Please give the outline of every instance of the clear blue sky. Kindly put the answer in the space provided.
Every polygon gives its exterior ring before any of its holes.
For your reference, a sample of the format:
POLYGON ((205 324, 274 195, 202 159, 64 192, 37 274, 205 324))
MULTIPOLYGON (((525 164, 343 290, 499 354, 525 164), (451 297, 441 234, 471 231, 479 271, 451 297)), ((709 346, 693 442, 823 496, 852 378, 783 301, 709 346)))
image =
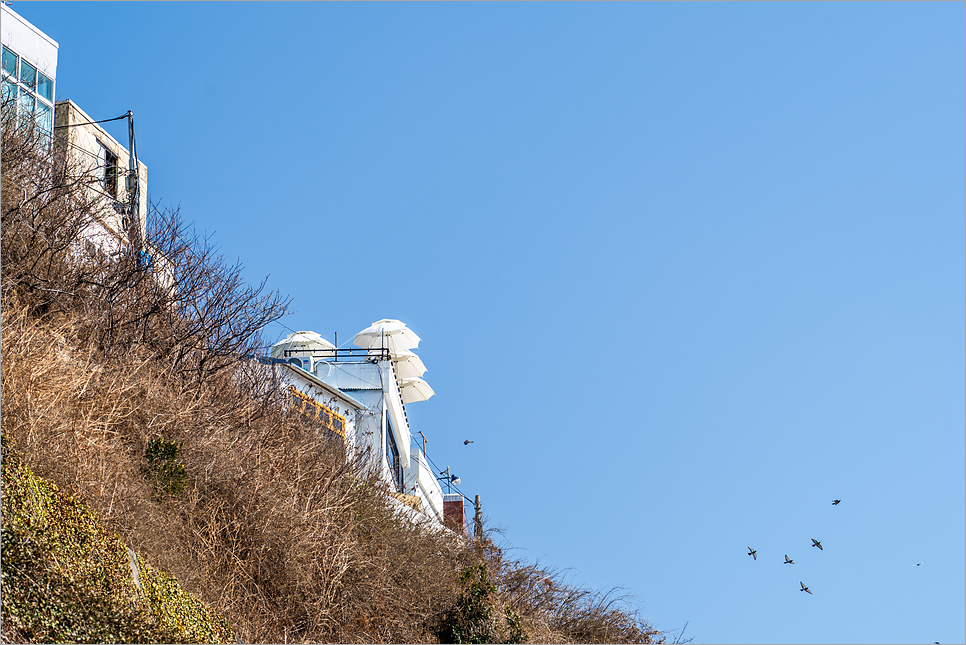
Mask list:
MULTIPOLYGON (((56 97, 73 99, 95 119, 135 111, 139 153, 148 166, 150 198, 174 206, 219 242, 224 254, 295 299, 286 326, 345 341, 378 318, 401 318, 424 339, 418 350, 437 397, 408 407, 413 429, 425 432, 433 461, 452 467, 520 556, 571 569, 572 580, 595 587, 625 586, 657 628, 687 631, 698 642, 964 642, 966 626, 964 256, 964 114, 964 3, 595 4, 16 3, 13 8, 60 43, 56 97)), ((288 332, 276 324, 268 340, 288 332)))

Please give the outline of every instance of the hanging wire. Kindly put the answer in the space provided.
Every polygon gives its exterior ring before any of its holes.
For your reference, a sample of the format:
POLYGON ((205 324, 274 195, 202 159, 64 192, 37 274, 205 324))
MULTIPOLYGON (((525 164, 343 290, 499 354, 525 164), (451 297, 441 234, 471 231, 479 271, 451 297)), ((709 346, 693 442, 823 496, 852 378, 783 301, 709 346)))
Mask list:
POLYGON ((103 123, 129 118, 127 114, 121 116, 113 118, 79 123, 68 124, 57 126, 53 129, 63 129, 73 127, 103 123))

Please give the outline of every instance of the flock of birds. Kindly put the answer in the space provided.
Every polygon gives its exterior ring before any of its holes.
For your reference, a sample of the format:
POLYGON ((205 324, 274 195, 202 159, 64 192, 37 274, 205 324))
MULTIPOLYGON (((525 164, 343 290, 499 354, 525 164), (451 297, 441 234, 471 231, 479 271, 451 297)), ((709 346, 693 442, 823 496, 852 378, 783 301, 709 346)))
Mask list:
MULTIPOLYGON (((817 540, 811 537, 812 543, 811 547, 816 547, 820 550, 824 550, 822 544, 817 540)), ((757 551, 751 547, 748 547, 749 552, 747 555, 752 556, 755 561, 757 560, 757 551)), ((801 591, 813 595, 809 588, 805 585, 803 581, 800 581, 801 591)), ((785 554, 784 557, 784 564, 794 564, 796 563, 785 554)), ((841 503, 841 499, 836 499, 832 501, 832 505, 835 506, 841 503)))

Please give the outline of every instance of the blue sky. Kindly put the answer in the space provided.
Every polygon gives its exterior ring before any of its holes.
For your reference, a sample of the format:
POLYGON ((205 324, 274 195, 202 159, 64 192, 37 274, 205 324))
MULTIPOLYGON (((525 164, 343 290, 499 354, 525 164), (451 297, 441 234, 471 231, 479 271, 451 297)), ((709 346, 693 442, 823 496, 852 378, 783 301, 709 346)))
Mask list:
MULTIPOLYGON (((521 557, 570 570, 570 580, 597 588, 623 585, 658 628, 686 631, 699 642, 961 642, 965 641, 964 348, 964 156, 964 3, 592 4, 16 3, 13 8, 60 43, 56 93, 99 119, 135 111, 139 155, 149 168, 149 195, 215 236, 225 256, 295 299, 287 328, 314 330, 342 344, 376 319, 401 318, 424 339, 418 350, 437 397, 408 407, 412 428, 426 433, 430 458, 461 476, 463 493, 481 495, 485 513, 521 557)), ((288 331, 277 324, 267 331, 271 342, 288 331)))

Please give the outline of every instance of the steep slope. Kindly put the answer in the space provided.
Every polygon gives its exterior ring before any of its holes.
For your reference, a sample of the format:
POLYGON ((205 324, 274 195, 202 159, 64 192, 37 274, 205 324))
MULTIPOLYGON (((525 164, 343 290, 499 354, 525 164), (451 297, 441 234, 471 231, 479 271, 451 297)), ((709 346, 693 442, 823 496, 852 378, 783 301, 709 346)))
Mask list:
POLYGON ((227 621, 182 588, 175 578, 152 567, 103 527, 97 514, 59 490, 56 485, 34 475, 15 452, 4 451, 2 459, 2 586, 3 640, 7 642, 235 642, 235 636, 227 621))

